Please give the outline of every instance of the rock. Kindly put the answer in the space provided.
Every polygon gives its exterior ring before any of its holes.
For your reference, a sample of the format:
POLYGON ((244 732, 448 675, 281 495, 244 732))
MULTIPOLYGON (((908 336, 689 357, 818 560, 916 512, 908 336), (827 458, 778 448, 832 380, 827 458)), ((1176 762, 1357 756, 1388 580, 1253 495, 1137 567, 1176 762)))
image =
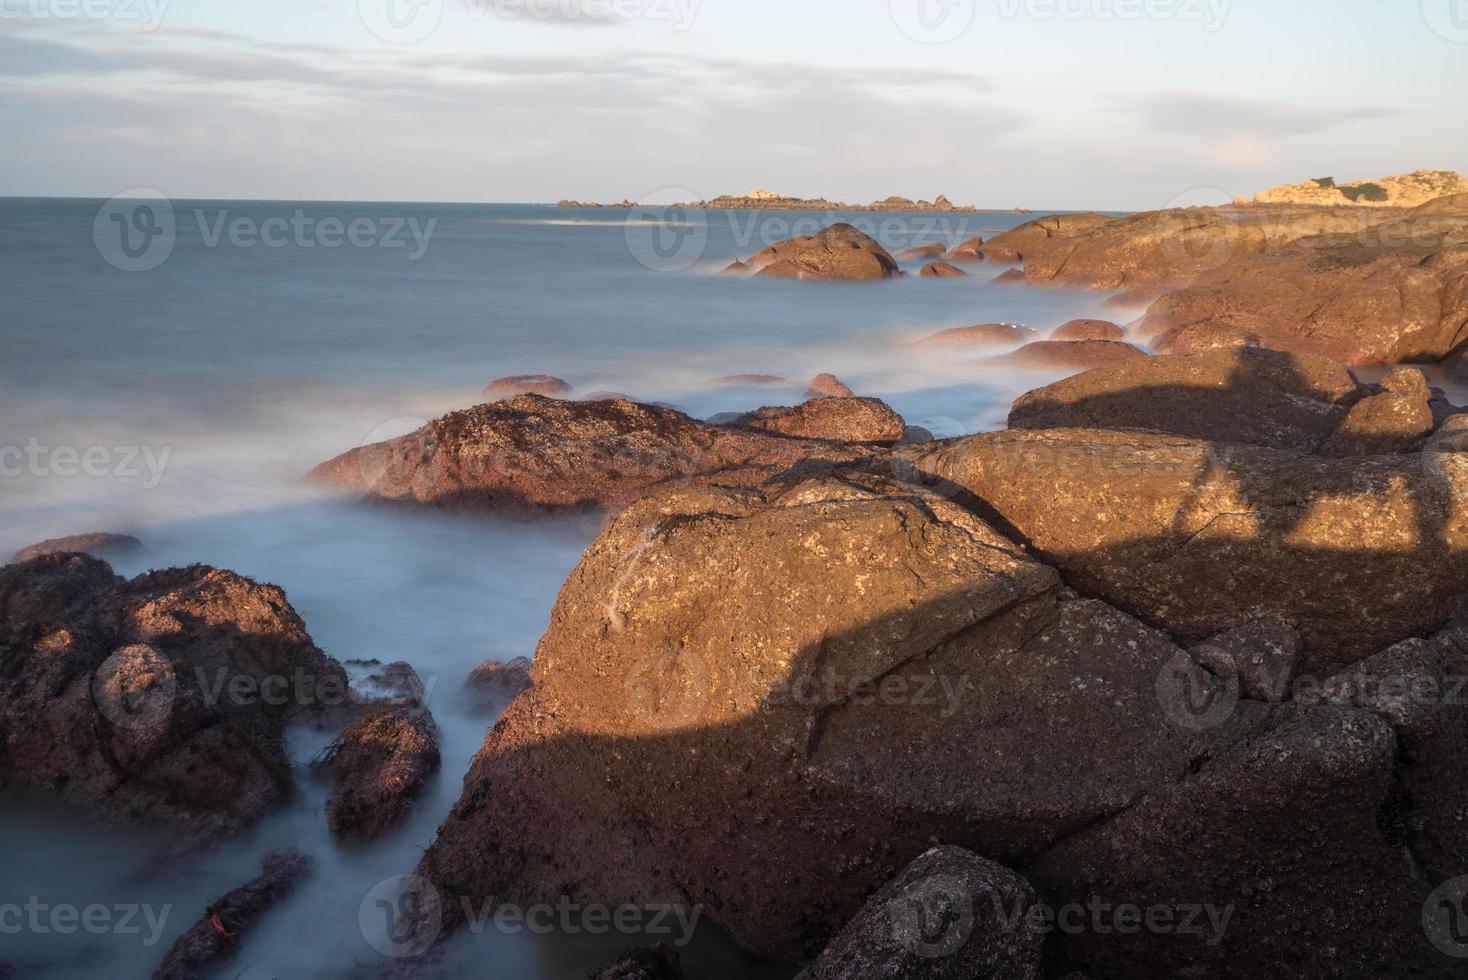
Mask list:
POLYGON ((742 261, 736 260, 721 270, 720 275, 748 275, 751 271, 749 266, 742 261))
POLYGON ((1001 273, 991 280, 991 284, 1018 285, 1025 285, 1026 281, 1023 269, 1019 268, 1011 268, 1001 273))
POLYGON ((896 445, 907 445, 928 443, 934 441, 934 436, 932 432, 923 426, 906 426, 902 437, 896 445))
POLYGON ((1188 353, 1232 339, 1278 348, 1319 353, 1351 365, 1441 360, 1468 338, 1468 218, 1406 219, 1384 223, 1359 234, 1323 235, 1304 239, 1277 251, 1235 259, 1155 301, 1136 330, 1160 352, 1188 353))
MULTIPOLYGON (((981 249, 984 244, 983 238, 976 236, 950 249, 943 257, 950 262, 966 262, 971 263, 985 261, 981 249)), ((940 249, 939 254, 943 254, 940 249)))
POLYGON ((344 665, 350 668, 367 668, 372 671, 362 679, 353 678, 353 700, 359 706, 378 706, 421 707, 426 705, 428 698, 427 692, 416 672, 408 663, 399 661, 383 666, 378 660, 368 661, 347 661, 344 665))
POLYGON ((596 974, 593 980, 683 980, 684 974, 681 967, 680 958, 676 950, 665 943, 656 946, 630 950, 614 963, 596 974))
POLYGON ((343 667, 316 647, 280 589, 206 566, 156 571, 124 582, 102 561, 75 554, 52 554, 0 568, 0 728, 6 750, 0 754, 0 790, 49 793, 103 821, 169 829, 183 848, 206 843, 251 825, 293 790, 284 737, 286 723, 349 704, 350 696, 343 667))
POLYGON ((635 402, 638 400, 622 392, 606 390, 597 390, 582 396, 578 400, 591 402, 602 401, 624 401, 635 402))
POLYGON ((48 554, 60 552, 82 553, 101 558, 130 555, 141 550, 143 546, 140 540, 130 535, 102 532, 92 532, 83 534, 50 539, 29 546, 17 551, 11 559, 13 563, 23 562, 48 554))
POLYGON ((1164 636, 1099 601, 1066 598, 1056 574, 957 504, 912 487, 854 473, 792 481, 765 491, 679 490, 640 501, 611 521, 565 586, 536 653, 537 685, 512 705, 489 735, 465 780, 465 791, 418 869, 447 894, 522 902, 572 900, 696 905, 748 950, 787 961, 814 957, 875 890, 938 840, 954 840, 1011 864, 1126 809, 1152 786, 1179 781, 1213 741, 1258 723, 1260 706, 1242 704, 1234 720, 1206 733, 1180 730, 1155 694, 1159 671, 1184 652, 1164 636))
POLYGON ((506 663, 487 661, 475 668, 465 683, 465 687, 492 703, 506 704, 513 700, 533 685, 533 661, 525 657, 518 657, 506 663))
POLYGON ((1193 657, 1225 681, 1236 676, 1243 695, 1254 700, 1281 703, 1289 699, 1299 665, 1300 637, 1296 629, 1278 620, 1261 620, 1218 635, 1191 650, 1193 657))
POLYGON ((1015 873, 957 847, 947 846, 928 851, 880 889, 798 980, 869 980, 873 978, 930 978, 934 980, 969 980, 979 977, 995 980, 1038 980, 1044 936, 1031 912, 1038 900, 1030 885, 1015 873))
POLYGON ((1038 332, 1027 326, 1009 323, 986 323, 971 326, 947 329, 934 334, 917 343, 921 346, 987 346, 1018 345, 1038 337, 1038 332))
POLYGON ((1424 377, 1419 370, 1397 368, 1383 378, 1381 393, 1368 396, 1356 402, 1330 438, 1319 450, 1323 456, 1362 456, 1414 452, 1421 448, 1438 424, 1430 404, 1432 395, 1424 377))
POLYGON ((901 252, 896 256, 899 260, 916 261, 944 257, 945 249, 941 243, 933 243, 907 249, 901 252))
POLYGON ((817 376, 810 381, 806 394, 806 399, 811 399, 831 397, 840 397, 845 398, 854 397, 852 390, 842 383, 833 375, 826 372, 817 376))
POLYGON ((521 375, 501 378, 491 382, 483 391, 483 396, 490 401, 502 401, 528 394, 532 394, 550 398, 566 398, 575 390, 567 382, 549 375, 521 375))
POLYGON ((742 374, 719 377, 708 382, 708 386, 731 386, 777 384, 783 384, 787 383, 785 378, 778 376, 766 374, 742 374))
POLYGON ((1081 234, 1112 223, 1119 219, 1093 213, 1046 216, 1020 225, 1014 229, 995 236, 982 246, 980 253, 985 261, 1015 264, 1025 262, 1027 257, 1052 246, 1054 242, 1081 234))
POLYGON ((1284 185, 1256 194, 1253 201, 1260 204, 1303 204, 1320 206, 1403 207, 1416 207, 1447 195, 1468 194, 1468 181, 1456 172, 1418 170, 1412 173, 1339 185, 1331 178, 1320 178, 1293 185, 1284 185))
POLYGON ((1468 214, 1468 191, 1436 198, 1413 209, 1412 216, 1419 218, 1443 216, 1457 216, 1468 214))
POLYGON ((739 417, 733 424, 738 427, 771 434, 808 439, 842 442, 882 444, 890 445, 902 439, 906 428, 903 418, 883 402, 874 398, 825 397, 813 399, 795 407, 766 407, 739 417))
POLYGON ((958 267, 945 262, 935 261, 929 263, 921 270, 920 275, 925 278, 944 278, 967 277, 968 273, 958 267))
POLYGON ((1057 328, 1049 337, 1050 341, 1083 341, 1088 340, 1111 341, 1124 340, 1125 332, 1120 326, 1110 321, 1097 319, 1074 319, 1057 328))
POLYGON ((153 980, 203 980, 218 968, 219 963, 232 957, 262 916, 286 897, 314 870, 315 860, 298 851, 269 854, 264 860, 260 876, 211 903, 199 921, 177 939, 166 955, 160 968, 153 973, 153 980))
POLYGON ((1310 977, 1458 976, 1462 962, 1437 951, 1434 942, 1453 950, 1450 928, 1455 922, 1433 891, 1463 873, 1465 788, 1460 760, 1468 719, 1462 699, 1445 699, 1441 693, 1464 677, 1461 638, 1409 641, 1363 662, 1345 677, 1324 684, 1327 697, 1306 697, 1280 711, 1271 730, 1199 760, 1198 772, 1141 800, 1124 813, 1059 844, 1022 871, 1043 894, 1092 895, 1169 915, 1174 928, 1121 934, 1082 929, 1059 939, 1056 971, 1081 964, 1097 976, 1252 978, 1277 974, 1283 963, 1310 977), (1191 914, 1189 935, 1175 927, 1191 914))
POLYGON ((847 223, 837 223, 826 228, 814 236, 797 238, 777 243, 756 254, 745 263, 757 276, 771 278, 865 281, 897 278, 900 274, 896 261, 882 246, 869 236, 847 223))
POLYGON ((1194 438, 1314 452, 1331 437, 1362 390, 1343 366, 1320 357, 1248 348, 1183 357, 1167 355, 1123 361, 1094 369, 1022 395, 1013 405, 1008 421, 1011 429, 1092 428, 1150 430, 1194 438))
POLYGON ((1019 368, 1035 370, 1089 368, 1121 361, 1146 359, 1149 355, 1131 344, 1109 341, 1092 340, 1088 341, 1039 341, 1030 343, 1013 352, 994 359, 993 363, 1019 368))
POLYGON ((1307 662, 1339 668, 1406 636, 1420 635, 1449 621, 1468 583, 1468 457, 1460 453, 1333 459, 1259 447, 1139 433, 1078 429, 1003 431, 902 450, 900 457, 949 492, 971 495, 1085 594, 1098 596, 1190 644, 1259 619, 1279 619, 1301 630, 1307 662), (1412 584, 1410 588, 1382 587, 1392 582, 1412 584))
POLYGON ((440 763, 438 731, 426 707, 373 708, 349 725, 323 753, 317 762, 330 770, 336 787, 326 805, 327 822, 335 835, 349 843, 376 840, 406 819, 417 796, 440 763))
POLYGON ((517 399, 455 412, 399 439, 355 449, 317 467, 308 479, 382 499, 450 507, 492 509, 618 507, 660 484, 692 479, 734 485, 760 481, 810 455, 838 451, 829 445, 713 426, 671 409, 625 402, 569 402, 524 395, 517 399))

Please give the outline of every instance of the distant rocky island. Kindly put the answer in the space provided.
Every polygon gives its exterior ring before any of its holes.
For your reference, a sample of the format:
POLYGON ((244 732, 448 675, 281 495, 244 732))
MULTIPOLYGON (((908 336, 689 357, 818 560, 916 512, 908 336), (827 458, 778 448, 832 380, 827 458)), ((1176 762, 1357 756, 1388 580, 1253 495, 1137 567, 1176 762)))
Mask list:
MULTIPOLYGON (((1033 213, 1027 209, 982 209, 970 206, 956 206, 944 195, 940 194, 932 201, 914 200, 899 196, 893 196, 864 205, 833 201, 822 198, 809 199, 794 197, 762 189, 758 189, 746 195, 723 195, 711 200, 679 203, 671 206, 692 209, 736 210, 754 209, 820 211, 877 212, 1006 213, 1033 213)), ((625 200, 618 204, 607 205, 569 200, 560 200, 557 207, 610 208, 633 208, 639 206, 637 202, 625 200)))
POLYGON ((1455 171, 1419 169, 1411 173, 1338 185, 1333 177, 1316 178, 1299 184, 1283 185, 1256 194, 1252 200, 1240 198, 1237 204, 1287 204, 1332 206, 1351 205, 1370 207, 1415 207, 1437 199, 1468 192, 1468 180, 1455 171))

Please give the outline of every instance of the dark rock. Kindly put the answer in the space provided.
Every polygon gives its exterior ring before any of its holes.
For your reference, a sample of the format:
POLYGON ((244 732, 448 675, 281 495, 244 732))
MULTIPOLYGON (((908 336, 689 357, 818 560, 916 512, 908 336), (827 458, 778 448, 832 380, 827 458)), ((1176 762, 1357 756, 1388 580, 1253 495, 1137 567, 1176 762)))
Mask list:
POLYGON ((596 974, 593 980, 683 980, 683 973, 678 952, 666 944, 660 944, 656 946, 630 950, 614 963, 596 974))
POLYGON ((350 724, 317 761, 331 771, 336 786, 325 808, 329 824, 335 835, 354 844, 375 839, 391 830, 408 816, 414 801, 440 763, 438 731, 426 707, 384 707, 368 709, 363 716, 350 724))
POLYGON ((756 254, 744 264, 758 276, 772 278, 841 280, 862 281, 897 278, 900 274, 896 260, 876 241, 850 224, 838 223, 826 228, 814 236, 797 238, 777 243, 756 254))
POLYGON ((124 556, 140 551, 143 546, 140 540, 130 535, 102 532, 93 532, 42 541, 17 551, 11 559, 13 563, 22 562, 48 554, 60 552, 82 553, 105 559, 111 556, 124 556))
POLYGON ((521 375, 501 378, 491 382, 483 391, 483 396, 490 401, 502 401, 529 394, 552 398, 565 398, 572 394, 574 389, 567 382, 549 375, 521 375))
POLYGON ((269 909, 281 901, 314 871, 315 861, 299 851, 269 854, 264 860, 260 876, 211 903, 200 920, 173 944, 159 969, 153 973, 153 980, 203 980, 218 968, 218 964, 234 956, 247 935, 269 909))
POLYGON ((518 657, 506 663, 487 661, 474 669, 465 683, 466 688, 493 703, 506 704, 513 700, 533 685, 533 661, 525 657, 518 657))
POLYGON ((1262 620, 1218 635, 1190 651, 1195 659, 1222 678, 1237 677, 1243 695, 1254 700, 1278 703, 1288 700, 1299 665, 1300 637, 1297 629, 1277 620, 1262 620))
POLYGON ((733 424, 738 427, 771 434, 808 439, 855 443, 892 444, 902 439, 906 428, 902 417, 883 402, 873 398, 824 397, 814 399, 795 407, 766 407, 739 417, 733 424))
POLYGON ((1030 913, 1038 899, 1029 884, 1015 873, 957 847, 938 847, 920 856, 895 879, 880 889, 798 980, 868 980, 879 977, 906 980, 969 980, 980 977, 995 980, 1034 980, 1039 977, 1043 935, 1030 913))

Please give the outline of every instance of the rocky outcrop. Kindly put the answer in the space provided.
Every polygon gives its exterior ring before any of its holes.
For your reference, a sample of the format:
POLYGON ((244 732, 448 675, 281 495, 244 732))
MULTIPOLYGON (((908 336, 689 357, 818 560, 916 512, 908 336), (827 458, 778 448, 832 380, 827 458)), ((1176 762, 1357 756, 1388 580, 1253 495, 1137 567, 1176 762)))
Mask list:
POLYGON ((920 276, 924 278, 957 278, 968 277, 968 273, 954 265, 940 261, 935 261, 927 264, 920 272, 920 276))
POLYGON ((1468 340, 1468 216, 1415 216, 1376 225, 1363 234, 1316 236, 1266 254, 1234 259, 1152 304, 1137 330, 1161 352, 1194 353, 1213 347, 1247 343, 1323 354, 1351 365, 1441 360, 1468 340))
POLYGON ((813 964, 796 980, 869 980, 873 978, 925 978, 929 980, 969 980, 979 977, 995 980, 1035 980, 1039 977, 1044 936, 1038 918, 1031 913, 1039 900, 1028 883, 1010 871, 956 847, 938 847, 922 855, 876 893, 813 964))
POLYGON ((1421 371, 1411 368, 1394 368, 1382 379, 1380 392, 1363 398, 1352 405, 1347 415, 1320 451, 1326 456, 1362 456, 1412 452, 1421 448, 1437 425, 1431 404, 1432 394, 1421 371))
POLYGON ((1415 207, 1448 195, 1468 194, 1468 181, 1454 171, 1417 170, 1412 173, 1338 185, 1333 178, 1319 178, 1292 185, 1284 185, 1257 193, 1252 200, 1259 204, 1288 204, 1322 206, 1401 207, 1415 207))
POLYGON ((1083 341, 1087 340, 1118 341, 1125 339, 1125 331, 1118 325, 1110 321, 1097 319, 1076 319, 1067 322, 1054 330, 1048 339, 1052 341, 1083 341))
POLYGON ((573 386, 564 381, 551 375, 521 375, 495 379, 484 389, 483 396, 490 401, 499 401, 511 399, 522 395, 531 394, 552 398, 566 398, 574 392, 573 386))
POLYGON ((533 662, 527 657, 517 657, 508 662, 487 661, 474 669, 464 684, 485 706, 508 704, 533 685, 533 662))
POLYGON ((181 846, 206 842, 251 825, 293 789, 283 734, 288 720, 336 709, 351 701, 342 667, 317 648, 280 589, 206 566, 153 572, 125 582, 101 561, 76 554, 53 554, 0 569, 0 729, 6 750, 0 754, 0 789, 49 793, 101 820, 171 829, 181 846))
POLYGON ((1309 660, 1331 667, 1343 666, 1390 643, 1434 629, 1450 619, 1468 585, 1468 454, 1407 455, 1333 459, 1259 447, 1139 433, 1078 429, 1003 431, 903 451, 922 474, 968 499, 968 495, 1088 595, 1098 596, 1190 643, 1259 619, 1279 619, 1300 628, 1309 660), (1382 588, 1382 583, 1411 581, 1411 589, 1382 588))
POLYGON ((440 763, 438 731, 427 708, 421 705, 372 707, 346 728, 323 753, 318 763, 330 771, 335 785, 325 809, 328 823, 336 837, 353 844, 377 839, 405 820, 430 776, 438 770, 440 763))
POLYGON ((656 946, 630 950, 612 964, 595 974, 593 980, 683 980, 684 975, 678 953, 671 946, 660 944, 656 946))
POLYGON ((813 399, 795 407, 765 407, 740 417, 732 423, 733 427, 783 436, 848 443, 894 444, 903 438, 906 427, 903 418, 883 402, 875 398, 825 397, 813 399))
MULTIPOLYGON (((1336 432, 1363 391, 1343 366, 1324 358, 1252 348, 1243 348, 1188 357, 1164 356, 1127 360, 1091 370, 1025 394, 1015 401, 1008 420, 1011 429, 1123 429, 1164 432, 1191 438, 1256 445, 1307 453, 1316 451, 1336 432)), ((1424 383, 1421 400, 1425 407, 1428 395, 1424 383)))
POLYGON ((853 391, 832 374, 828 373, 823 373, 818 375, 809 382, 806 394, 806 399, 828 398, 832 397, 841 398, 855 397, 853 391))
POLYGON ((947 329, 934 334, 918 342, 920 346, 944 347, 957 346, 1014 346, 1038 339, 1038 332, 1027 326, 1010 323, 985 323, 970 326, 947 329))
POLYGON ((1017 368, 1038 370, 1061 369, 1086 369, 1117 362, 1147 360, 1147 353, 1130 344, 1112 341, 1090 340, 1086 341, 1038 341, 1027 344, 1015 351, 995 359, 991 362, 1017 368))
POLYGON ((314 469, 309 479, 380 499, 440 506, 497 509, 620 506, 660 484, 692 479, 734 485, 759 481, 809 455, 842 451, 840 447, 709 425, 674 410, 627 402, 571 402, 524 396, 513 400, 455 412, 401 438, 352 450, 314 469))
POLYGON ((1112 223, 1118 219, 1094 213, 1079 213, 1046 216, 1020 225, 1014 229, 992 237, 978 250, 984 261, 1016 264, 1026 262, 1029 258, 1053 247, 1056 242, 1069 239, 1112 223))
POLYGON ((725 195, 709 200, 676 204, 670 207, 694 210, 754 210, 761 209, 807 211, 849 212, 942 213, 977 213, 979 209, 969 206, 956 206, 944 195, 938 195, 932 202, 893 196, 867 204, 853 204, 821 198, 811 199, 792 197, 774 192, 757 190, 747 195, 725 195))
POLYGON ((940 253, 948 262, 960 262, 971 263, 985 261, 982 249, 984 245, 984 238, 976 236, 955 246, 946 253, 940 253))
POLYGON ((199 921, 175 941, 158 970, 153 973, 153 980, 202 980, 220 967, 220 963, 232 957, 262 916, 285 898, 314 871, 315 863, 309 856, 296 851, 269 854, 264 860, 260 876, 211 903, 199 921))
POLYGON ((759 252, 743 263, 757 276, 769 278, 866 281, 896 278, 901 275, 896 260, 876 241, 850 224, 836 223, 813 236, 796 238, 777 243, 759 252))
POLYGON ((18 550, 10 560, 14 563, 22 562, 48 554, 69 552, 86 554, 105 559, 109 557, 130 555, 141 551, 143 546, 140 540, 130 535, 105 532, 93 532, 46 540, 18 550))

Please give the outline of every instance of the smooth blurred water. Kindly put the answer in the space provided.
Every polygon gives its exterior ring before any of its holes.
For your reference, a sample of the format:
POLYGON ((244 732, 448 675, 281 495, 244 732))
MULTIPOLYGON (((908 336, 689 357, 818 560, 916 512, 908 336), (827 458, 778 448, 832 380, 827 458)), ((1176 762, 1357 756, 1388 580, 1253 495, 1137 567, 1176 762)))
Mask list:
MULTIPOLYGON (((155 946, 144 935, 0 934, 0 963, 13 960, 25 976, 92 978, 146 975, 211 899, 253 876, 265 851, 290 843, 317 855, 318 876, 266 920, 220 977, 369 977, 383 962, 359 928, 358 909, 378 882, 410 871, 459 792, 461 778, 492 719, 463 698, 462 681, 479 662, 531 654, 559 587, 596 531, 595 519, 460 516, 359 506, 300 484, 310 466, 360 443, 396 435, 450 409, 474 404, 484 383, 504 374, 552 372, 586 393, 606 388, 704 415, 798 401, 811 376, 830 370, 860 394, 883 397, 913 422, 945 436, 1000 427, 1012 397, 1052 378, 992 368, 976 352, 914 349, 908 342, 943 328, 990 321, 1019 321, 1045 331, 1075 316, 1094 315, 1105 295, 990 284, 999 267, 973 267, 973 278, 858 284, 756 281, 717 276, 719 268, 793 232, 813 233, 828 215, 726 212, 677 216, 670 249, 651 248, 652 236, 669 232, 636 212, 525 206, 213 202, 172 202, 178 236, 165 262, 146 273, 117 269, 107 221, 93 239, 101 201, 0 199, 0 450, 27 450, 26 465, 0 476, 0 557, 41 538, 92 530, 127 531, 144 539, 146 552, 117 566, 121 574, 202 561, 283 586, 319 644, 339 659, 408 660, 425 679, 444 739, 444 765, 406 827, 371 848, 342 849, 329 839, 320 810, 329 789, 300 769, 301 796, 247 837, 184 864, 159 863, 153 839, 99 830, 41 803, 0 803, 0 907, 10 902, 167 905, 172 911, 155 946), (276 247, 208 243, 210 228, 269 219, 368 221, 379 239, 401 220, 432 231, 419 258, 406 231, 404 247, 324 247, 318 236, 276 247), (709 378, 763 372, 792 379, 785 387, 709 387, 709 378), (90 475, 66 464, 68 450, 109 461, 90 475)), ((508 935, 491 930, 458 946, 446 975, 566 980, 584 975, 637 937, 508 935)), ((893 249, 991 234, 1029 219, 1027 215, 911 216, 847 215, 893 249)), ((711 929, 684 953, 698 977, 785 977, 790 970, 754 966, 711 929)), ((300 731, 293 755, 304 764, 325 736, 300 731)))

